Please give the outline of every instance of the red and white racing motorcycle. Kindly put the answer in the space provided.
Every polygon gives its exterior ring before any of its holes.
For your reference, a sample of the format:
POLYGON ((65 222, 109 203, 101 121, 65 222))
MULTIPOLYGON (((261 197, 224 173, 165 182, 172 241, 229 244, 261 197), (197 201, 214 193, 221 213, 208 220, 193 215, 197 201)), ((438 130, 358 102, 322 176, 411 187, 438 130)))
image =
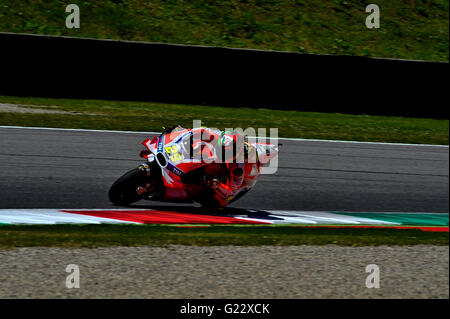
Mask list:
POLYGON ((253 187, 261 174, 262 167, 269 165, 271 160, 278 156, 278 145, 266 143, 249 143, 248 138, 236 132, 225 132, 214 129, 206 128, 184 129, 180 125, 163 132, 160 136, 145 140, 141 143, 147 148, 139 154, 148 161, 120 177, 110 188, 109 195, 111 202, 117 205, 127 205, 142 199, 172 202, 196 202, 208 207, 223 207, 241 197, 253 187))

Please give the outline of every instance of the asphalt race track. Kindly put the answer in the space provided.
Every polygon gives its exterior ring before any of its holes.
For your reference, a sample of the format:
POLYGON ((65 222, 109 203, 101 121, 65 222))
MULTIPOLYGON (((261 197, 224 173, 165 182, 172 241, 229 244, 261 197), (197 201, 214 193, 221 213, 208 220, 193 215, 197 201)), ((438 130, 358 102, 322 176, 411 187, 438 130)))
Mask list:
MULTIPOLYGON (((449 213, 449 147, 308 141, 282 140, 283 146, 279 159, 279 168, 276 174, 262 176, 256 186, 245 196, 231 205, 238 208, 319 211, 355 211, 426 212, 449 213)), ((140 142, 150 136, 142 133, 127 133, 23 129, 17 128, 0 128, 0 208, 113 208, 107 197, 107 192, 111 184, 126 171, 135 167, 142 161, 137 154, 143 147, 140 142)), ((149 208, 174 205, 159 202, 141 201, 135 207, 149 208)))

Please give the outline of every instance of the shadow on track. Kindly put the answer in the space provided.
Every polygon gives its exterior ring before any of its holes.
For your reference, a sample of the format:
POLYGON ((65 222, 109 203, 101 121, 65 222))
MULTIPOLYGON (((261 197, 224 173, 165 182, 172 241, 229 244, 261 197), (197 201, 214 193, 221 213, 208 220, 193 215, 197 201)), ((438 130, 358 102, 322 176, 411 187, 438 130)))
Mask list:
POLYGON ((135 209, 143 209, 156 210, 162 212, 174 212, 194 215, 199 216, 208 216, 231 217, 240 217, 253 218, 265 220, 283 220, 283 218, 276 217, 272 214, 266 211, 262 210, 257 210, 238 208, 227 207, 221 208, 210 208, 189 206, 163 205, 130 205, 126 206, 116 206, 119 207, 135 209))

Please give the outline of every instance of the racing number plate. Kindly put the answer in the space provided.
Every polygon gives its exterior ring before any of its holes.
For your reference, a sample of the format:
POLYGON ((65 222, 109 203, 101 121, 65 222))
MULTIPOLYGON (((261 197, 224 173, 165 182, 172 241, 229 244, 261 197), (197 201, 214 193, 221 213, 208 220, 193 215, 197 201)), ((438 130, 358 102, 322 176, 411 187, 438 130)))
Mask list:
POLYGON ((170 146, 164 147, 169 157, 172 162, 178 162, 182 160, 183 158, 179 150, 177 145, 174 145, 170 146))

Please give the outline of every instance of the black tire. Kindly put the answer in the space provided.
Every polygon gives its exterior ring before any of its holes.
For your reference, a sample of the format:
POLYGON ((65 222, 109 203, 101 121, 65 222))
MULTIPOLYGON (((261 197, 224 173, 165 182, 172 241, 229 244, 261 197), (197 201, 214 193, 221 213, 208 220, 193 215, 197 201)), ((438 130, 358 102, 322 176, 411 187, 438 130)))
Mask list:
POLYGON ((127 205, 138 201, 143 198, 135 192, 137 187, 146 185, 145 179, 146 175, 144 171, 143 171, 138 168, 134 168, 136 169, 131 170, 119 178, 111 187, 108 193, 109 198, 112 203, 116 205, 127 205))
POLYGON ((220 208, 220 206, 219 202, 215 199, 208 199, 206 200, 202 200, 196 201, 201 204, 202 208, 207 209, 215 209, 220 208))

